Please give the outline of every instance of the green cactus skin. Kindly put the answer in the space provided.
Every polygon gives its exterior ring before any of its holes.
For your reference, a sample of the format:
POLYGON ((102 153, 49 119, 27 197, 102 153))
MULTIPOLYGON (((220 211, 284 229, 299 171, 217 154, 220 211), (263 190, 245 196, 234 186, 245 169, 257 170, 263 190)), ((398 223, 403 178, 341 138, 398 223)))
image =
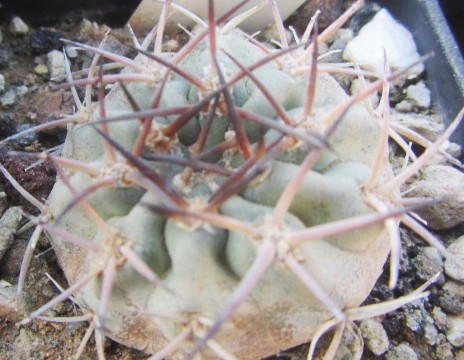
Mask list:
MULTIPOLYGON (((99 269, 111 269, 110 262, 114 261, 116 270, 108 304, 103 306, 102 293, 106 275, 96 276, 77 291, 75 296, 86 311, 99 314, 104 309, 101 325, 106 335, 129 346, 155 354, 189 328, 192 333, 169 358, 184 359, 226 306, 240 283, 250 271, 258 253, 268 242, 276 250, 272 263, 258 283, 214 336, 213 341, 238 359, 258 359, 310 340, 317 326, 335 316, 290 269, 284 258, 294 259, 341 310, 360 305, 369 293, 380 274, 390 250, 389 234, 382 223, 329 237, 307 241, 293 247, 286 242, 290 235, 318 225, 377 213, 369 203, 365 185, 380 160, 373 190, 393 178, 386 149, 380 158, 376 156, 381 134, 381 123, 361 104, 351 106, 328 140, 330 148, 323 149, 317 160, 305 176, 281 224, 272 223, 275 206, 309 154, 317 150, 321 144, 302 141, 277 129, 253 123, 239 116, 255 154, 262 145, 270 152, 277 139, 294 143, 264 163, 264 169, 256 179, 237 191, 217 208, 218 214, 251 226, 260 236, 252 237, 228 227, 154 210, 158 208, 172 209, 172 199, 140 173, 140 168, 116 151, 117 162, 109 160, 101 133, 93 126, 101 117, 101 101, 85 124, 70 125, 62 156, 85 164, 101 174, 94 176, 71 167, 63 171, 48 200, 51 213, 61 228, 101 247, 103 251, 95 251, 72 244, 62 236, 50 232, 52 243, 69 283, 74 284, 99 269), (130 247, 149 268, 161 278, 165 287, 155 286, 142 276, 119 252, 122 245, 130 247), (108 226, 99 225, 81 202, 61 216, 64 209, 97 181, 109 177, 115 179, 112 184, 90 191, 84 200, 108 226), (119 236, 109 239, 108 228, 119 236)), ((309 72, 297 73, 292 70, 304 65, 297 61, 304 51, 301 47, 255 69, 252 74, 261 82, 294 122, 290 127, 303 134, 317 134, 324 138, 338 117, 328 116, 338 105, 349 103, 349 96, 329 74, 317 74, 315 96, 311 114, 302 119, 310 80, 309 72)), ((210 35, 199 42, 178 65, 181 69, 206 83, 203 90, 173 71, 164 87, 158 109, 167 109, 196 104, 221 85, 211 61, 210 35)), ((158 161, 143 160, 169 187, 183 198, 190 212, 201 211, 202 207, 227 180, 227 176, 206 171, 194 171, 185 178, 185 167, 158 161)), ((223 32, 219 29, 216 35, 216 58, 226 82, 242 71, 227 54, 249 67, 266 57, 265 52, 238 30, 223 32)), ((195 155, 195 147, 212 107, 212 101, 170 138, 145 144, 145 153, 173 155, 187 159, 195 155)), ((259 115, 278 124, 284 123, 254 80, 246 76, 229 88, 236 109, 259 115)), ((135 60, 149 74, 157 74, 158 81, 129 83, 126 87, 140 109, 151 109, 166 68, 141 53, 135 60)), ((221 94, 203 150, 207 151, 235 135, 225 94, 221 94)), ((140 135, 141 121, 137 119, 108 122, 107 136, 128 151, 132 151, 140 135)), ((121 85, 116 84, 103 101, 107 119, 135 112, 121 85)), ((214 152, 207 160, 231 172, 239 172, 248 161, 238 145, 224 152, 214 152)), ((153 135, 173 123, 179 115, 155 117, 152 127, 153 135)), ((209 348, 201 352, 202 359, 214 359, 219 356, 209 348)), ((400 197, 394 190, 382 199, 389 204, 400 197)), ((157 54, 170 61, 172 54, 157 54)), ((122 73, 134 73, 132 69, 125 69, 122 73)))

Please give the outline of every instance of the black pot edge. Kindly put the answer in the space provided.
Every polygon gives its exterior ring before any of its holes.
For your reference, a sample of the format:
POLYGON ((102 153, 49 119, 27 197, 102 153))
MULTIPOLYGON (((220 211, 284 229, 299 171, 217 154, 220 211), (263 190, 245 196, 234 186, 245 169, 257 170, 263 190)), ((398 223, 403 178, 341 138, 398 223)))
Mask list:
MULTIPOLYGON (((379 5, 388 9, 397 20, 407 27, 414 37, 420 54, 426 54, 432 52, 436 55, 426 62, 426 83, 432 93, 439 112, 443 115, 446 126, 453 120, 464 105, 464 59, 450 30, 445 17, 439 4, 438 0, 376 0, 379 5)), ((464 121, 454 133, 451 140, 464 147, 464 121)), ((464 159, 464 153, 460 158, 464 159)))
POLYGON ((14 16, 19 16, 28 24, 36 27, 43 26, 52 26, 59 23, 64 20, 70 20, 74 21, 86 18, 91 21, 95 21, 100 24, 105 24, 113 28, 124 26, 141 1, 141 0, 51 0, 42 1, 20 0, 1 0, 0 21, 8 21, 14 16))

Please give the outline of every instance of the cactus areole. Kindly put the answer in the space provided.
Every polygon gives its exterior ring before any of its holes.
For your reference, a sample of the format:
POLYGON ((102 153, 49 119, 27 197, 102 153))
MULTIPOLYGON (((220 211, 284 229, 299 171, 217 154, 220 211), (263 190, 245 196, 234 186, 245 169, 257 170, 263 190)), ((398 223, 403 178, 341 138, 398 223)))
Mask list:
MULTIPOLYGON (((349 226, 354 222, 382 212, 369 201, 374 197, 388 206, 400 196, 396 191, 378 195, 375 190, 393 177, 386 147, 381 148, 382 123, 361 102, 353 101, 330 74, 315 71, 314 45, 272 49, 236 30, 211 23, 195 33, 177 54, 140 52, 134 60, 129 60, 121 73, 108 94, 102 95, 82 123, 70 125, 58 167, 62 169, 48 201, 53 218, 61 231, 50 231, 51 240, 75 296, 85 313, 96 314, 96 327, 109 337, 162 358, 183 359, 196 352, 203 359, 229 358, 258 359, 310 340, 319 325, 335 317, 343 318, 343 309, 361 305, 382 271, 390 249, 389 233, 381 220, 369 226, 349 226)), ((92 75, 98 89, 111 82, 111 74, 92 75)))

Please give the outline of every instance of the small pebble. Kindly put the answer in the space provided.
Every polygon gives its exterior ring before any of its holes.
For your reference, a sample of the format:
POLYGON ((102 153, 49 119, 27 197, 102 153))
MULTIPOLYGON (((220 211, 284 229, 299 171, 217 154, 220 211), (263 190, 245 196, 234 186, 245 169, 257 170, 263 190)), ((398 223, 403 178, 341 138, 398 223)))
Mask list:
POLYGON ((16 99, 16 92, 13 90, 15 89, 11 89, 4 93, 4 94, 0 99, 0 103, 4 106, 11 105, 15 103, 16 99))
POLYGON ((49 70, 47 65, 43 64, 38 64, 40 65, 35 66, 34 71, 36 74, 41 75, 45 75, 49 74, 49 70))
POLYGON ((464 360, 464 349, 460 350, 458 350, 456 356, 456 360, 464 360))
POLYGON ((413 111, 414 106, 411 100, 405 99, 395 105, 395 109, 400 112, 405 113, 409 113, 413 111))
POLYGON ((16 93, 18 96, 22 96, 26 94, 28 91, 28 90, 27 86, 23 85, 18 86, 14 87, 14 89, 16 93))
POLYGON ((0 260, 11 245, 14 239, 14 235, 19 226, 22 219, 22 212, 21 207, 11 207, 4 213, 0 220, 0 260))
POLYGON ((163 44, 163 51, 170 52, 174 52, 178 51, 180 46, 179 42, 175 39, 170 39, 163 44))
POLYGON ((59 82, 63 80, 65 76, 65 66, 63 53, 57 50, 53 50, 47 54, 47 63, 50 73, 50 80, 59 82))
POLYGON ((438 336, 438 331, 436 327, 432 324, 428 323, 424 326, 424 336, 426 340, 429 345, 433 346, 437 344, 438 336))
POLYGON ((419 360, 418 356, 414 351, 409 345, 405 343, 402 343, 397 346, 386 353, 385 358, 388 360, 419 360))
POLYGON ((448 342, 443 342, 437 346, 435 352, 437 356, 438 360, 459 360, 464 360, 464 356, 462 359, 459 359, 459 356, 455 357, 453 353, 451 344, 448 342))
POLYGON ((0 74, 0 92, 3 92, 5 88, 5 78, 3 74, 0 74))
POLYGON ((438 329, 442 331, 448 328, 447 316, 440 307, 436 306, 432 309, 432 314, 435 324, 438 328, 438 329))
MULTIPOLYGON (((432 229, 441 230, 452 228, 464 221, 464 173, 450 166, 436 165, 423 168, 421 178, 412 184, 407 196, 412 197, 436 199, 441 199, 439 203, 417 210, 417 212, 423 219, 427 221, 427 226, 432 229), (446 178, 446 182, 442 181, 446 178)), ((462 268, 459 276, 464 282, 464 268, 462 268)), ((460 255, 464 258, 462 251, 460 255)))
POLYGON ((464 312, 464 285, 455 281, 449 280, 443 286, 440 291, 440 295, 439 300, 441 308, 451 314, 459 314, 464 312))
POLYGON ((453 256, 449 258, 445 261, 445 273, 450 277, 460 282, 464 282, 464 234, 451 244, 448 248, 448 250, 453 256))
MULTIPOLYGON (((371 21, 361 28, 360 32, 353 40, 348 43, 343 55, 346 60, 356 62, 363 68, 382 75, 384 71, 385 54, 389 68, 394 70, 403 68, 418 60, 419 56, 411 33, 402 25, 395 20, 386 9, 381 9, 374 17, 371 21)), ((424 69, 424 65, 420 64, 409 70, 409 75, 419 75, 424 69)))
POLYGON ((78 53, 77 49, 73 46, 65 46, 65 48, 66 54, 68 58, 73 59, 78 57, 78 53))
POLYGON ((449 330, 447 331, 446 336, 448 340, 452 345, 456 347, 460 347, 464 346, 464 318, 460 316, 456 317, 450 317, 448 318, 451 326, 449 330))
MULTIPOLYGON (((440 256, 437 251, 438 259, 431 259, 424 253, 424 249, 421 249, 420 253, 416 257, 411 260, 411 262, 414 267, 416 271, 416 275, 421 279, 426 281, 438 273, 443 273, 443 262, 439 256, 440 256)), ((442 282, 445 280, 441 278, 442 282)))
POLYGON ((423 318, 422 313, 420 309, 411 309, 407 311, 405 311, 405 324, 408 328, 417 333, 420 333, 422 330, 422 326, 423 318))
POLYGON ((350 359, 351 360, 361 360, 363 352, 363 348, 364 344, 362 336, 360 330, 356 325, 352 327, 346 327, 343 333, 342 338, 334 356, 334 360, 350 359))
POLYGON ((445 142, 443 149, 449 154, 455 158, 459 158, 461 156, 462 152, 462 148, 460 144, 452 142, 447 142, 446 144, 445 142))
POLYGON ((28 33, 29 29, 29 28, 25 22, 19 17, 15 16, 16 17, 13 17, 10 23, 9 28, 10 32, 15 35, 24 35, 28 33))
POLYGON ((423 248, 421 248, 421 252, 431 261, 437 266, 441 268, 442 268, 444 264, 442 255, 439 252, 435 247, 431 246, 427 246, 423 248))
POLYGON ((0 48, 0 67, 7 67, 9 63, 10 57, 10 55, 8 51, 4 49, 0 48))
POLYGON ((407 87, 407 93, 406 97, 412 101, 418 108, 425 109, 429 108, 431 105, 431 93, 429 89, 428 89, 423 81, 420 81, 419 83, 411 85, 407 87))
POLYGON ((15 117, 13 113, 0 113, 0 137, 5 138, 12 135, 16 133, 16 128, 15 117))
POLYGON ((367 348, 375 355, 380 356, 388 350, 390 346, 388 336, 386 332, 381 323, 373 319, 368 319, 360 322, 359 326, 367 348))
MULTIPOLYGON (((11 320, 15 322, 22 320, 26 314, 24 310, 24 305, 20 304, 18 309, 15 299, 16 298, 17 286, 11 284, 3 280, 0 280, 0 316, 2 320, 6 319, 11 320)), ((2 359, 7 359, 6 358, 2 356, 2 359)), ((27 356, 23 358, 31 358, 27 356)), ((3 346, 2 350, 6 349, 3 346)))
POLYGON ((19 85, 21 86, 15 86, 10 89, 0 98, 0 102, 5 106, 6 105, 11 105, 15 103, 18 96, 22 96, 26 94, 28 90, 27 86, 23 85, 19 85))
MULTIPOLYGON (((16 139, 17 144, 22 147, 26 147, 31 145, 32 144, 37 140, 38 136, 36 132, 32 132, 32 133, 27 134, 20 137, 16 139)), ((35 125, 31 124, 25 123, 27 124, 21 124, 17 126, 17 132, 19 133, 28 129, 34 126, 35 125)))

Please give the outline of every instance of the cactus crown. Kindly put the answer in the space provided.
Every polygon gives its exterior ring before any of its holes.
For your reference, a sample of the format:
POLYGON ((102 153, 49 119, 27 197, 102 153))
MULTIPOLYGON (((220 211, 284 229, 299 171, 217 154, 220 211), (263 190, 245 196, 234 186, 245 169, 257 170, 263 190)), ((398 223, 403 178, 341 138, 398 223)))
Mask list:
MULTIPOLYGON (((435 150, 431 149, 401 174, 394 176, 388 160, 388 85, 406 70, 384 76, 356 95, 349 96, 328 72, 345 72, 342 68, 330 68, 318 63, 318 45, 363 4, 359 0, 335 25, 319 35, 315 16, 295 46, 288 45, 275 2, 271 1, 280 35, 280 49, 272 49, 236 29, 234 20, 225 22, 241 5, 219 18, 214 18, 214 2, 209 0, 209 17, 180 51, 174 54, 161 52, 161 40, 171 2, 166 0, 158 28, 138 47, 139 55, 133 60, 81 44, 68 42, 96 53, 86 80, 69 80, 70 87, 87 86, 85 103, 76 96, 77 113, 73 116, 61 157, 45 154, 38 156, 55 164, 59 175, 46 206, 36 202, 43 214, 35 219, 39 229, 47 231, 71 287, 30 315, 26 322, 40 317, 59 302, 72 297, 79 303, 96 336, 99 356, 103 358, 104 335, 154 354, 153 359, 194 357, 256 359, 304 342, 346 321, 373 315, 386 308, 371 308, 363 312, 357 308, 369 293, 391 254, 391 286, 395 286, 398 270, 399 239, 398 220, 420 231, 446 255, 446 250, 406 213, 415 207, 402 207, 399 188, 435 150), (105 65, 98 66, 99 58, 105 58, 124 67, 119 74, 105 74, 105 65), (375 91, 382 91, 382 101, 376 110, 369 109, 362 101, 375 91), (95 105, 89 100, 92 85, 98 88, 99 100, 95 105), (104 94, 106 85, 112 84, 111 92, 104 94), (147 51, 154 37, 154 51, 147 51)), ((385 307, 394 308, 411 299, 424 296, 421 290, 385 307)), ((21 289, 31 252, 25 258, 18 293, 21 289)), ((445 141, 452 128, 437 143, 445 141)))

